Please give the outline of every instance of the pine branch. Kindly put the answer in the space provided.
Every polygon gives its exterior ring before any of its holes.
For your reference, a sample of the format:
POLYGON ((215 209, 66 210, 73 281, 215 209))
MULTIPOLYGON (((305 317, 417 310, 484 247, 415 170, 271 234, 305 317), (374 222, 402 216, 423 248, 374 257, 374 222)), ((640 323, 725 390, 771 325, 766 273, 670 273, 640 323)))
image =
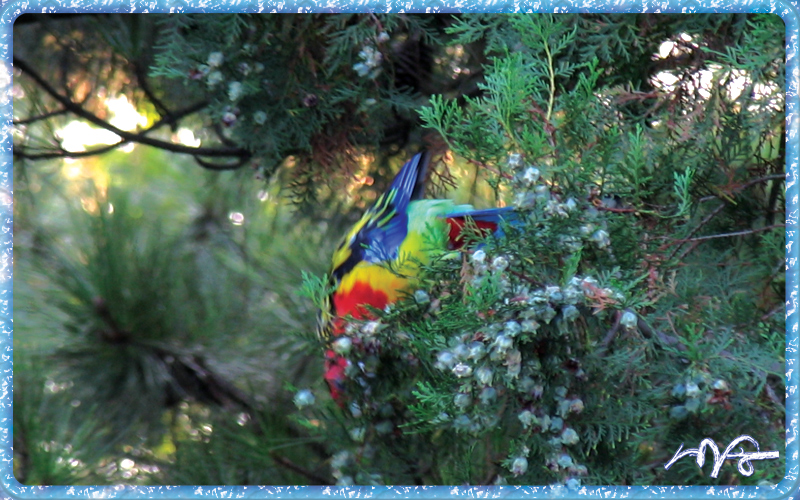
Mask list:
POLYGON ((19 126, 28 125, 39 121, 43 121, 53 117, 62 115, 67 114, 67 110, 62 108, 58 110, 52 111, 24 119, 16 120, 11 121, 13 126, 19 126))
MULTIPOLYGON (((196 156, 216 157, 221 158, 227 157, 232 158, 250 158, 251 153, 245 149, 237 148, 191 147, 148 137, 144 132, 135 133, 122 130, 97 116, 57 91, 27 63, 18 58, 13 58, 13 65, 19 69, 38 84, 44 91, 63 106, 65 110, 119 136, 126 142, 133 142, 147 145, 171 152, 196 156)), ((65 152, 60 155, 67 158, 75 153, 65 152)), ((157 125, 161 126, 169 121, 162 119, 157 125)))
POLYGON ((124 140, 116 143, 98 148, 82 151, 69 151, 62 149, 46 153, 26 153, 24 145, 14 145, 14 157, 29 160, 40 160, 62 158, 77 158, 93 156, 98 156, 113 151, 129 142, 124 140))

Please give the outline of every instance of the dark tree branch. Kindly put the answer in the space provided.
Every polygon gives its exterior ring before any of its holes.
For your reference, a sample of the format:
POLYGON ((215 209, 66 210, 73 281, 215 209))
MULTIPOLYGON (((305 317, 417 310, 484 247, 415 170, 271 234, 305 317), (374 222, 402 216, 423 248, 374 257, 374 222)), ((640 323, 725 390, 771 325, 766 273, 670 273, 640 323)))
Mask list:
POLYGON ((247 162, 249 158, 240 158, 234 162, 229 164, 208 162, 199 157, 195 156, 194 159, 196 163, 204 169, 220 171, 231 170, 235 170, 241 167, 247 162))
POLYGON ((23 146, 15 146, 14 151, 14 155, 19 158, 31 160, 38 160, 62 158, 79 158, 105 154, 118 148, 129 142, 124 140, 119 142, 98 148, 85 151, 78 151, 74 152, 61 149, 61 150, 45 153, 26 153, 23 146))
MULTIPOLYGON (((69 151, 62 149, 46 153, 26 153, 21 146, 16 146, 14 153, 16 157, 32 160, 36 160, 60 158, 78 158, 104 154, 124 145, 131 141, 122 140, 117 143, 106 146, 85 151, 69 151)), ((144 135, 153 131, 166 125, 171 124, 184 117, 199 111, 208 105, 207 101, 203 101, 188 107, 182 110, 174 112, 169 117, 163 117, 148 128, 142 131, 139 135, 144 135)), ((63 110, 60 114, 67 113, 67 110, 63 110)), ((244 158, 238 165, 244 164, 244 158)))
POLYGON ((146 134, 150 132, 166 125, 170 125, 186 116, 196 113, 208 106, 208 101, 202 101, 181 110, 173 112, 171 114, 163 116, 151 126, 143 131, 142 134, 146 134))
MULTIPOLYGON (((204 156, 208 157, 249 159, 252 153, 242 148, 192 147, 152 138, 144 134, 154 129, 155 125, 144 132, 135 133, 126 131, 114 126, 85 109, 53 88, 47 81, 25 62, 15 57, 12 64, 19 69, 38 84, 44 91, 63 106, 65 110, 98 126, 119 135, 122 139, 121 143, 128 142, 133 142, 147 145, 171 152, 196 156, 204 156)), ((161 126, 170 122, 166 119, 162 119, 156 125, 161 126)), ((61 156, 70 156, 66 153, 61 156)), ((243 160, 239 166, 245 162, 243 160)))
POLYGON ((235 146, 235 143, 226 137, 224 134, 222 126, 218 123, 213 124, 213 130, 215 134, 222 144, 231 147, 235 146))
POLYGON ((167 119, 172 130, 174 131, 176 126, 176 122, 168 108, 161 100, 157 98, 150 88, 146 78, 146 74, 145 70, 140 63, 137 61, 133 63, 133 69, 140 87, 146 96, 153 104, 161 116, 167 119))

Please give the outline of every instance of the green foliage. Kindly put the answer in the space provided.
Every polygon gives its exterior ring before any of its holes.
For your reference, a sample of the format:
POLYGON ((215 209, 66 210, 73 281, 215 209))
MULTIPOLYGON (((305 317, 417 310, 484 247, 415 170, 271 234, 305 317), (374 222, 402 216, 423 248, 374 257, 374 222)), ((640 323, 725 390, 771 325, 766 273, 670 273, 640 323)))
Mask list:
MULTIPOLYGON (((151 25, 119 20, 100 29, 105 45, 88 36, 85 47, 103 55, 81 69, 90 74, 114 57, 154 57, 149 73, 159 95, 173 93, 182 106, 207 101, 204 114, 192 124, 196 137, 249 151, 258 181, 236 172, 198 174, 195 166, 141 148, 80 164, 92 190, 68 176, 63 164, 15 163, 15 473, 29 484, 526 484, 763 484, 782 480, 784 460, 762 461, 751 478, 726 465, 716 480, 687 459, 663 470, 681 442, 692 446, 709 436, 721 443, 749 433, 766 449, 783 449, 783 226, 775 223, 783 212, 783 25, 775 15, 315 15, 168 15, 151 25), (326 274, 332 246, 393 175, 407 145, 426 142, 438 155, 445 145, 459 160, 435 165, 436 196, 447 196, 448 172, 475 178, 458 186, 457 201, 514 206, 516 216, 501 238, 486 237, 458 251, 436 253, 407 297, 366 320, 349 322, 344 406, 332 402, 320 374, 332 339, 315 340, 316 315, 331 290, 326 274), (286 197, 305 202, 288 207, 286 197)), ((41 94, 30 91, 15 109, 34 115, 49 111, 41 94)), ((108 76, 109 89, 125 89, 124 79, 108 76)))

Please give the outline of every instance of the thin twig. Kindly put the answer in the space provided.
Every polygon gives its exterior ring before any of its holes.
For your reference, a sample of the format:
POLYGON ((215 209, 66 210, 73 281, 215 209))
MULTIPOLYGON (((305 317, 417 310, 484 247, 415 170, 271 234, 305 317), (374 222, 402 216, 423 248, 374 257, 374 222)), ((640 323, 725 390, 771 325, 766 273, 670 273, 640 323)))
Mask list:
POLYGON ((513 270, 508 270, 511 274, 536 286, 542 286, 542 283, 524 274, 513 270))
MULTIPOLYGON (((714 217, 726 206, 725 203, 722 203, 717 207, 705 217, 701 221, 697 226, 690 231, 688 237, 691 238, 714 217)), ((670 261, 682 246, 682 244, 673 250, 673 252, 668 256, 667 261, 670 261)), ((670 246, 675 243, 671 243, 662 248, 666 249, 669 245, 670 246)), ((683 253, 682 257, 686 255, 683 253)))
MULTIPOLYGON (((764 176, 759 178, 753 179, 741 185, 736 187, 734 191, 740 191, 749 187, 756 184, 773 180, 778 180, 787 178, 785 173, 781 173, 779 174, 773 174, 764 176)), ((717 195, 710 195, 701 198, 697 201, 700 203, 721 197, 717 195)))
POLYGON ((782 408, 784 404, 782 400, 778 397, 774 391, 767 382, 764 385, 764 390, 766 395, 769 400, 778 406, 782 408))
POLYGON ((488 170, 494 174, 507 179, 512 179, 513 177, 511 174, 502 172, 495 168, 490 166, 483 162, 477 161, 478 160, 467 159, 468 162, 480 167, 488 170))
POLYGON ((760 321, 765 321, 775 314, 786 309, 784 304, 780 304, 774 308, 760 317, 760 321))
POLYGON ((674 244, 681 244, 689 242, 703 241, 712 239, 730 237, 742 236, 770 230, 778 228, 785 227, 785 223, 780 223, 764 227, 740 231, 735 232, 711 235, 679 240, 670 243, 666 246, 670 246, 674 244))
POLYGON ((600 349, 605 350, 614 338, 619 328, 622 315, 622 311, 616 311, 615 316, 614 323, 611 329, 607 333, 602 340, 600 344, 600 349))
POLYGON ((555 73, 553 65, 553 57, 550 50, 549 41, 547 37, 543 37, 543 46, 547 60, 547 65, 549 80, 549 95, 547 111, 545 117, 545 121, 549 123, 552 115, 556 90, 555 85, 555 73))
POLYGON ((696 249, 696 247, 702 242, 696 241, 690 245, 679 255, 678 255, 677 259, 679 262, 683 262, 687 255, 696 249))
POLYGON ((68 111, 62 108, 58 110, 52 111, 35 116, 23 119, 17 120, 12 120, 12 125, 16 126, 20 126, 27 125, 33 123, 51 118, 55 116, 66 114, 68 111))
MULTIPOLYGON (((681 343, 678 337, 669 335, 653 328, 645 321, 640 317, 637 322, 637 327, 643 334, 649 338, 657 338, 663 345, 672 346, 674 345, 677 350, 682 351, 687 350, 686 346, 681 343)), ((670 318, 667 315, 667 319, 674 331, 674 327, 671 322, 670 318)))

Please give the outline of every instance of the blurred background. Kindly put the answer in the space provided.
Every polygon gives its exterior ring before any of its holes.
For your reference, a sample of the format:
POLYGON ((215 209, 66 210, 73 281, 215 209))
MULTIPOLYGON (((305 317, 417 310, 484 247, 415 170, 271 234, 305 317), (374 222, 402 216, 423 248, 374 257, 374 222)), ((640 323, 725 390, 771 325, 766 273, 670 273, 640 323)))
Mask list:
MULTIPOLYGON (((419 117, 434 94, 460 108, 502 106, 502 101, 479 101, 493 95, 531 96, 530 120, 583 114, 582 104, 566 100, 570 92, 581 88, 614 113, 596 129, 639 130, 639 152, 648 174, 613 193, 660 211, 677 170, 698 165, 691 196, 699 207, 682 237, 738 231, 760 238, 726 254, 729 241, 697 250, 725 274, 685 291, 726 316, 730 325, 746 325, 768 352, 757 363, 762 377, 749 395, 758 407, 760 425, 780 431, 783 420, 781 388, 783 289, 783 24, 776 15, 611 15, 561 16, 573 41, 557 49, 558 74, 538 77, 551 96, 528 89, 498 91, 490 69, 515 51, 525 54, 530 43, 505 15, 22 15, 14 24, 14 474, 23 484, 331 484, 328 447, 293 415, 295 389, 312 387, 324 394, 314 305, 298 293, 304 272, 322 277, 341 234, 379 194, 410 155, 424 147, 440 155, 429 196, 446 196, 481 207, 511 204, 513 191, 480 166, 504 163, 510 146, 490 143, 488 129, 460 142, 447 137, 456 125, 419 117), (594 60, 594 79, 588 84, 581 69, 594 60), (671 150, 655 151, 650 140, 670 142, 671 150)), ((575 162, 598 144, 586 127, 563 142, 562 163, 575 162)), ((699 242, 663 251, 664 262, 690 259, 699 242)), ((555 157, 527 150, 528 161, 549 164, 555 157)), ((618 161, 620 152, 592 157, 596 165, 618 161)), ((664 294, 676 292, 666 271, 664 294)))

